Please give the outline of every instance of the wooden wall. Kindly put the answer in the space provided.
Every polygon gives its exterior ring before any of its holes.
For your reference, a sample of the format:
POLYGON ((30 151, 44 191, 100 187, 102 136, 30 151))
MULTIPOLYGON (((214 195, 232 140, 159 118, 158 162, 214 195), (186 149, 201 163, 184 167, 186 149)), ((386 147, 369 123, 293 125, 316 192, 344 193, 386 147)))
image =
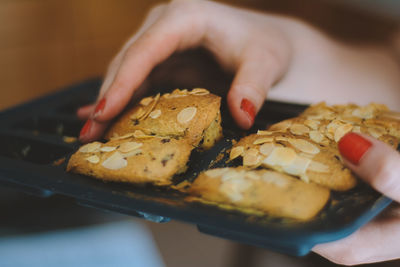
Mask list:
MULTIPOLYGON (((103 75, 108 63, 124 42, 138 27, 148 11, 159 0, 71 0, 65 1, 43 0, 1 0, 0 8, 0 110, 44 94, 70 84, 89 78, 103 75)), ((361 14, 354 16, 354 12, 316 0, 308 1, 285 0, 281 1, 243 0, 224 0, 234 4, 300 16, 342 37, 357 40, 359 36, 378 38, 393 28, 393 24, 376 20, 370 16, 361 14), (347 24, 343 17, 350 18, 347 24)))

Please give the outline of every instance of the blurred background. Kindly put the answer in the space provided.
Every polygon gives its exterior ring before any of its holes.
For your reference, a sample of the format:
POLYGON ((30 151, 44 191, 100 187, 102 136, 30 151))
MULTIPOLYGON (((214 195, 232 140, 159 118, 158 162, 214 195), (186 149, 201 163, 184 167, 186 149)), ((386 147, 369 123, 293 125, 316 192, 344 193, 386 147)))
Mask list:
MULTIPOLYGON (((41 0, 1 0, 0 8, 0 110, 5 109, 93 77, 100 77, 104 74, 108 64, 124 43, 138 28, 150 8, 161 1, 153 0, 142 1, 136 0, 75 0, 63 1, 41 0)), ((375 1, 283 0, 279 1, 267 0, 226 0, 221 2, 276 13, 300 17, 336 37, 348 42, 388 44, 398 29, 396 19, 400 14, 400 5, 395 1, 375 1)), ((317 256, 311 255, 301 259, 284 256, 261 249, 200 234, 195 227, 177 222, 172 222, 160 225, 146 222, 146 225, 152 234, 156 245, 166 266, 336 266, 317 256)), ((62 197, 57 197, 50 200, 38 198, 0 187, 0 234, 7 236, 14 234, 42 232, 46 230, 62 229, 102 222, 125 220, 125 216, 105 213, 77 206, 72 200, 62 197)), ((372 266, 398 266, 399 262, 388 262, 372 266)))

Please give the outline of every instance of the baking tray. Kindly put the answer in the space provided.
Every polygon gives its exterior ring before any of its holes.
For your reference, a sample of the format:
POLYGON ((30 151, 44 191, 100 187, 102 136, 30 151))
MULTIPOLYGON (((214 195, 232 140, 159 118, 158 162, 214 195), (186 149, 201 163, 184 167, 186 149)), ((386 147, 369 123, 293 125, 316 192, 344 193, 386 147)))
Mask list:
MULTIPOLYGON (((78 142, 66 142, 66 137, 77 137, 83 124, 75 115, 76 108, 94 101, 101 83, 99 79, 93 79, 73 86, 36 100, 7 110, 0 113, 0 183, 38 196, 47 197, 56 194, 72 197, 82 205, 139 217, 156 222, 167 222, 171 219, 178 220, 197 225, 199 231, 216 236, 261 247, 288 254, 300 256, 307 254, 315 244, 337 240, 350 234, 369 221, 390 204, 391 200, 379 194, 366 185, 361 183, 353 190, 343 193, 333 193, 330 202, 316 218, 308 222, 303 222, 266 216, 258 216, 187 201, 186 194, 175 189, 150 186, 137 186, 123 183, 105 182, 81 175, 64 172, 69 156, 80 147, 78 142)), ((199 172, 210 167, 227 166, 224 158, 216 162, 217 155, 227 156, 226 152, 232 145, 232 140, 264 128, 269 124, 295 116, 307 106, 271 101, 267 101, 257 117, 253 128, 246 133, 237 128, 227 112, 227 107, 223 103, 222 108, 224 139, 216 144, 211 150, 204 152, 194 151, 191 155, 187 172, 174 178, 175 184, 187 180, 192 181, 199 172)))

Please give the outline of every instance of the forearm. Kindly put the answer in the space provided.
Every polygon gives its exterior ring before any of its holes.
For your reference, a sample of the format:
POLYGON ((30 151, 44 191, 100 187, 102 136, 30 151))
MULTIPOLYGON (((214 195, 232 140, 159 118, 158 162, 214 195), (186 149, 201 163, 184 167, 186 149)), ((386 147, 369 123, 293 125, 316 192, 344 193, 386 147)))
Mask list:
POLYGON ((355 102, 361 104, 365 104, 373 101, 387 104, 393 109, 399 109, 398 104, 400 100, 400 69, 393 52, 389 47, 377 46, 365 46, 342 43, 333 39, 314 28, 306 24, 290 19, 284 19, 283 28, 291 40, 293 52, 292 63, 288 72, 280 82, 276 84, 269 94, 270 98, 307 103, 314 103, 320 101, 325 101, 333 103, 355 102))

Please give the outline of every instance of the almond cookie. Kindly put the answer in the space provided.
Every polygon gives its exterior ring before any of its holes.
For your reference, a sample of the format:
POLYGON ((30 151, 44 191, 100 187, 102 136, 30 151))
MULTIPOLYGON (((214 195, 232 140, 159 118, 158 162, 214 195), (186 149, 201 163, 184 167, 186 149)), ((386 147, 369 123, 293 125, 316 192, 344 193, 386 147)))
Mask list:
POLYGON ((305 182, 313 182, 331 189, 341 191, 348 190, 355 186, 357 181, 351 171, 343 166, 338 151, 328 146, 321 145, 301 135, 295 135, 289 132, 276 132, 275 131, 261 131, 243 138, 231 148, 230 157, 231 160, 241 156, 243 166, 252 169, 256 168, 260 166, 298 177, 305 182))
POLYGON ((220 110, 220 97, 210 93, 207 89, 197 88, 191 91, 175 89, 173 92, 142 99, 140 103, 124 114, 109 130, 105 137, 109 139, 127 134, 139 130, 148 135, 165 136, 180 138, 184 137, 195 147, 199 145, 202 148, 207 149, 212 147, 214 143, 222 137, 221 119, 220 110))
POLYGON ((144 134, 135 138, 133 133, 105 143, 95 142, 84 145, 75 153, 71 156, 66 170, 104 180, 112 181, 136 183, 136 184, 149 183, 156 185, 166 185, 171 184, 171 179, 174 174, 182 172, 186 170, 186 164, 191 153, 192 147, 186 140, 167 137, 160 137, 148 136, 144 134))
POLYGON ((326 204, 330 195, 329 189, 310 183, 305 183, 299 180, 284 174, 278 172, 266 170, 247 170, 241 167, 236 168, 227 168, 211 169, 200 174, 193 183, 189 190, 192 195, 196 196, 198 201, 203 201, 206 203, 221 204, 255 213, 259 212, 281 217, 286 217, 304 221, 312 219, 326 204))

